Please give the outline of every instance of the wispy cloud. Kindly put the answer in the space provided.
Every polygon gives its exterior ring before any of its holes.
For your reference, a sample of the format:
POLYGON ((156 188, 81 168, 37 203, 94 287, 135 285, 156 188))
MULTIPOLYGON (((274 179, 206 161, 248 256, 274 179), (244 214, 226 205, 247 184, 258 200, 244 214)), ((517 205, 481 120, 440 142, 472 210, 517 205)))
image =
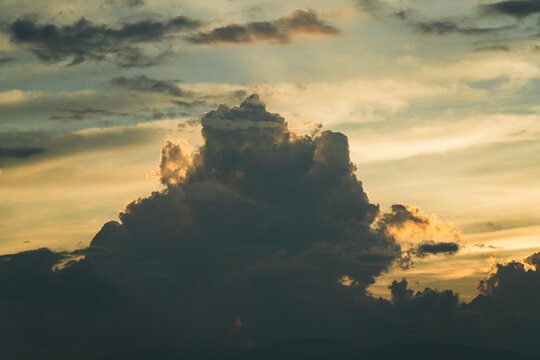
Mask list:
POLYGON ((218 27, 208 32, 203 32, 187 37, 188 41, 197 44, 243 44, 259 42, 265 42, 279 44, 287 44, 291 43, 294 37, 302 35, 313 36, 321 35, 328 36, 334 36, 340 33, 339 29, 329 24, 321 18, 319 14, 313 10, 295 10, 292 14, 275 20, 251 22, 243 24, 230 24, 222 27, 218 27))
POLYGON ((189 30, 197 29, 202 23, 198 20, 184 16, 180 16, 162 21, 144 20, 116 25, 97 23, 83 18, 69 25, 41 24, 33 18, 26 16, 18 19, 8 25, 7 30, 12 42, 26 47, 41 61, 49 63, 56 63, 68 59, 71 66, 90 60, 97 61, 102 61, 112 56, 118 65, 124 67, 143 67, 157 64, 163 61, 171 51, 162 52, 157 55, 148 55, 138 45, 142 44, 159 42, 170 36, 189 30))

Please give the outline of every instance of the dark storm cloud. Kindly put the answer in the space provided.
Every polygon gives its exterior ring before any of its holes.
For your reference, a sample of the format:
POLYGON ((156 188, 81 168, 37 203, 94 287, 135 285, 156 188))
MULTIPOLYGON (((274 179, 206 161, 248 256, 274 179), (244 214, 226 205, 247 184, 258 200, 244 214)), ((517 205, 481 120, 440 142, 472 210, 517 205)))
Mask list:
MULTIPOLYGON (((350 162, 347 138, 343 134, 326 131, 315 137, 295 135, 281 116, 270 112, 255 94, 236 107, 221 106, 203 115, 201 121, 204 143, 192 156, 180 143, 167 142, 162 151, 161 178, 167 189, 130 203, 120 215, 121 222, 108 222, 83 252, 86 258, 38 279, 31 275, 28 283, 46 287, 50 279, 71 269, 98 277, 89 283, 101 284, 103 278, 113 284, 110 295, 103 289, 96 290, 96 299, 87 300, 84 305, 98 307, 103 298, 117 299, 115 293, 123 289, 127 299, 120 310, 108 310, 98 314, 83 313, 88 339, 116 346, 106 338, 114 331, 124 335, 140 321, 153 324, 130 340, 134 345, 159 338, 168 343, 189 345, 195 343, 231 345, 251 341, 260 342, 309 332, 314 314, 326 314, 314 329, 316 333, 337 328, 336 320, 343 317, 358 296, 363 297, 367 286, 400 255, 399 248, 392 239, 372 231, 370 227, 380 211, 378 206, 371 203, 354 173, 356 167, 350 162), (108 311, 114 311, 113 320, 104 332, 95 332, 98 320, 111 315, 108 311), (344 275, 354 279, 354 287, 339 281, 344 275), (238 317, 244 325, 240 330, 233 325, 238 317), (312 303, 314 293, 319 300, 312 303)), ((20 272, 1 273, 0 279, 9 278, 10 283, 26 283, 20 272)))
POLYGON ((184 31, 197 29, 202 23, 198 20, 183 16, 178 17, 163 21, 145 20, 122 24, 116 27, 106 24, 99 24, 83 18, 70 25, 40 24, 30 17, 22 17, 7 26, 7 30, 13 43, 24 45, 38 57, 41 61, 53 63, 71 59, 70 65, 75 65, 88 60, 103 60, 112 55, 116 58, 118 64, 123 67, 140 66, 149 66, 160 62, 167 56, 167 52, 152 56, 146 54, 137 46, 141 44, 159 42, 169 37, 184 31))
POLYGON ((260 21, 243 24, 232 24, 225 26, 216 28, 208 32, 201 32, 195 35, 187 37, 188 41, 197 44, 245 43, 251 43, 263 41, 272 43, 285 44, 291 43, 294 36, 301 35, 326 35, 333 36, 339 34, 340 30, 327 23, 320 17, 318 13, 312 10, 295 10, 291 15, 274 20, 268 21, 260 21))
POLYGON ((160 80, 148 77, 144 75, 140 75, 129 78, 123 77, 118 77, 111 80, 110 83, 114 86, 134 91, 160 93, 178 97, 189 96, 193 95, 192 92, 183 90, 177 85, 178 81, 164 80, 160 80))
POLYGON ((36 155, 43 154, 47 149, 39 147, 26 147, 20 146, 22 147, 14 147, 10 148, 0 147, 0 159, 11 158, 18 159, 22 159, 30 157, 36 155))
POLYGON ((486 13, 491 14, 498 14, 510 16, 518 18, 523 18, 540 12, 540 0, 510 0, 508 1, 504 1, 481 5, 481 7, 486 13))
MULTIPOLYGON (((329 130, 309 137, 291 132, 284 118, 268 111, 258 96, 252 95, 237 107, 220 106, 201 117, 203 144, 192 153, 182 141, 167 141, 161 152, 160 177, 165 188, 128 204, 120 214, 120 220, 106 223, 86 248, 70 254, 39 250, 0 257, 0 290, 0 308, 3 312, 0 333, 0 349, 12 358, 24 352, 30 358, 89 358, 143 349, 168 349, 194 345, 234 347, 245 347, 284 339, 314 337, 331 337, 366 345, 398 342, 455 342, 472 345, 538 350, 538 315, 527 313, 530 323, 502 300, 496 314, 483 304, 496 302, 497 293, 507 282, 487 279, 481 300, 464 305, 453 291, 429 289, 413 292, 404 280, 391 284, 392 301, 372 298, 365 289, 401 255, 401 248, 383 229, 390 226, 429 226, 419 210, 402 204, 394 205, 389 214, 380 216, 378 206, 370 202, 350 160, 347 136, 329 130)), ((537 286, 537 278, 530 275, 523 275, 521 295, 537 286)), ((518 297, 537 310, 539 304, 518 297)), ((527 260, 537 264, 536 255, 527 260)))

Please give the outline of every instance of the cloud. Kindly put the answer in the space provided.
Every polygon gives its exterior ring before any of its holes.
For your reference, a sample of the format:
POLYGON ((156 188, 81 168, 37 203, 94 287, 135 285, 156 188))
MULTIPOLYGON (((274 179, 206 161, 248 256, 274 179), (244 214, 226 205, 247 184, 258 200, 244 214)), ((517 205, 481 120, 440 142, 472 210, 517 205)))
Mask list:
POLYGON ((470 307, 474 309, 489 312, 494 312, 508 310, 522 312, 540 310, 540 306, 537 301, 540 291, 540 253, 534 253, 523 261, 511 261, 505 264, 499 263, 495 265, 493 270, 486 279, 480 281, 479 286, 480 295, 472 301, 470 307))
POLYGON ((176 140, 168 139, 166 143, 162 148, 159 169, 159 174, 160 180, 164 185, 171 186, 179 183, 184 180, 188 170, 192 164, 191 152, 192 150, 188 143, 182 140, 176 140))
POLYGON ((139 121, 158 120, 166 118, 177 118, 187 116, 197 116, 209 107, 216 106, 221 103, 235 103, 245 97, 246 92, 241 85, 192 83, 179 86, 177 81, 156 79, 141 75, 130 77, 118 77, 108 84, 115 86, 99 90, 84 90, 68 92, 23 91, 16 89, 0 92, 0 108, 7 124, 20 125, 20 118, 24 118, 25 124, 42 124, 43 119, 56 120, 62 122, 67 122, 83 120, 113 121, 118 125, 139 121))
POLYGON ((13 62, 15 59, 11 57, 0 57, 0 65, 3 64, 11 62, 13 62))
POLYGON ((479 288, 482 293, 468 303, 459 302, 459 295, 450 290, 439 291, 427 288, 421 291, 414 291, 408 288, 407 280, 395 281, 389 286, 392 294, 392 307, 387 309, 396 323, 403 326, 408 323, 406 332, 402 333, 401 342, 410 341, 420 336, 424 339, 433 339, 433 335, 439 338, 446 338, 446 341, 474 344, 494 348, 510 348, 536 355, 535 336, 538 330, 539 312, 540 307, 537 300, 540 289, 540 273, 533 268, 528 268, 521 262, 512 261, 506 264, 497 264, 494 271, 485 279, 481 281, 479 288), (431 336, 424 332, 429 326, 433 332, 431 336), (507 336, 511 328, 513 337, 507 336), (474 339, 472 342, 466 338, 474 339), (443 324, 443 328, 437 328, 443 324))
POLYGON ((0 270, 3 275, 8 275, 1 280, 2 286, 6 291, 4 298, 15 300, 24 303, 43 305, 55 307, 64 307, 71 308, 76 304, 77 308, 109 306, 113 303, 108 299, 104 302, 96 301, 96 296, 91 293, 95 291, 107 292, 114 291, 106 279, 102 281, 91 274, 92 269, 87 266, 82 262, 77 262, 77 266, 69 266, 76 262, 69 263, 69 258, 72 254, 53 252, 47 249, 38 249, 0 257, 0 270), (68 261, 62 271, 53 271, 54 266, 64 260, 68 261), (8 276, 16 272, 18 276, 8 276))
POLYGON ((423 33, 432 33, 442 35, 452 33, 467 35, 489 34, 502 31, 506 31, 512 28, 514 26, 490 27, 486 27, 464 26, 455 21, 449 20, 433 20, 435 21, 422 22, 414 23, 413 26, 419 31, 423 33))
POLYGON ((148 77, 144 75, 140 75, 129 78, 123 77, 118 77, 111 80, 110 83, 114 86, 134 91, 143 92, 149 92, 166 94, 177 97, 188 96, 192 96, 191 92, 183 90, 177 85, 177 81, 165 80, 160 80, 148 77))
POLYGON ((70 65, 76 65, 89 60, 100 61, 113 56, 120 67, 137 67, 154 65, 164 60, 169 55, 170 51, 163 52, 154 56, 146 55, 138 45, 158 42, 181 32, 198 28, 202 23, 198 20, 184 16, 179 16, 165 21, 144 20, 113 26, 106 24, 98 24, 83 18, 69 25, 41 24, 31 17, 22 17, 9 24, 7 28, 11 42, 25 46, 42 61, 48 63, 57 63, 68 59, 70 65))
POLYGON ((504 1, 481 5, 481 7, 486 13, 497 14, 505 15, 510 16, 517 18, 523 18, 540 12, 540 2, 536 0, 510 0, 508 1, 504 1))
POLYGON ((325 22, 315 10, 303 10, 299 9, 294 11, 291 15, 274 20, 268 21, 259 21, 242 24, 232 24, 216 28, 208 32, 203 32, 187 37, 188 41, 197 44, 242 44, 258 42, 266 42, 276 44, 290 44, 295 36, 308 35, 312 36, 317 35, 334 36, 340 33, 340 30, 325 22))
POLYGON ((428 242, 424 242, 419 245, 416 251, 416 254, 421 257, 426 256, 430 254, 452 254, 456 253, 459 249, 459 244, 452 242, 441 242, 437 243, 430 241, 428 242))
POLYGON ((39 147, 27 147, 22 146, 18 147, 10 148, 0 147, 0 159, 9 158, 22 159, 37 155, 44 153, 47 149, 39 147))
MULTIPOLYGON (((480 19, 478 14, 456 15, 440 18, 427 18, 421 15, 420 9, 410 7, 404 8, 394 8, 392 12, 387 11, 384 17, 392 20, 398 20, 403 22, 414 30, 421 33, 428 34, 436 34, 440 35, 455 34, 470 36, 475 36, 496 34, 512 30, 517 29, 517 25, 483 26, 479 25, 480 19)), ((383 13, 379 10, 383 10, 388 6, 383 4, 385 6, 374 6, 372 12, 379 14, 383 13)), ((370 4, 372 0, 366 0, 365 3, 370 4)), ((491 5, 480 5, 482 7, 491 5)), ((374 1, 375 5, 379 1, 374 1)))
POLYGON ((123 1, 127 6, 132 7, 137 7, 145 4, 145 1, 143 0, 125 0, 123 1))
POLYGON ((379 15, 382 11, 387 9, 389 5, 385 2, 380 0, 357 0, 357 4, 360 9, 365 12, 375 15, 379 15))
POLYGON ((510 50, 511 50, 509 46, 502 44, 489 44, 485 45, 482 45, 475 47, 474 51, 493 51, 510 52, 510 50))
POLYGON ((80 121, 88 119, 92 119, 104 117, 115 116, 127 116, 127 113, 120 113, 112 112, 107 110, 99 109, 83 106, 78 106, 80 107, 62 109, 60 114, 51 115, 48 119, 67 123, 73 121, 80 121))
MULTIPOLYGON (((31 359, 42 353, 57 359, 71 351, 93 358, 130 349, 167 349, 193 345, 243 347, 285 339, 324 336, 362 344, 405 342, 454 342, 537 350, 537 342, 526 337, 508 338, 508 321, 494 327, 497 318, 514 316, 507 305, 495 316, 478 303, 462 304, 454 291, 429 289, 415 292, 408 289, 406 279, 391 284, 392 301, 372 297, 365 289, 402 256, 404 242, 415 238, 414 246, 435 254, 452 246, 442 239, 458 234, 452 226, 407 205, 397 204, 381 216, 378 206, 369 200, 350 160, 347 136, 330 130, 303 136, 291 131, 282 115, 269 112, 257 94, 249 96, 238 106, 219 106, 201 117, 203 143, 193 152, 184 142, 168 139, 162 149, 159 174, 164 188, 127 204, 117 220, 106 223, 86 248, 70 253, 42 249, 0 257, 0 287, 7 290, 0 293, 0 307, 4 309, 0 345, 12 357, 25 350, 31 359)), ((490 281, 482 297, 495 302, 495 290, 507 282, 490 281)), ((529 287, 537 283, 535 279, 531 277, 529 287)), ((75 144, 85 137, 71 139, 75 144)), ((85 136, 102 131, 95 129, 85 136)), ((537 263, 535 255, 528 261, 537 263)))
POLYGON ((410 315, 414 316, 417 312, 432 312, 440 314, 438 315, 449 314, 456 312, 459 304, 459 296, 449 289, 441 292, 427 288, 422 291, 415 292, 412 290, 407 288, 408 284, 407 279, 403 279, 400 281, 393 281, 389 288, 391 292, 393 302, 399 310, 411 311, 410 315))
POLYGON ((526 258, 525 261, 528 264, 536 266, 534 267, 539 267, 538 271, 539 269, 540 271, 540 252, 537 253, 535 253, 526 258))
POLYGON ((145 4, 145 0, 103 0, 106 5, 112 6, 116 5, 125 6, 128 8, 137 8, 141 7, 145 4))
POLYGON ((106 151, 110 149, 133 146, 151 142, 163 137, 167 132, 166 128, 161 126, 160 122, 136 124, 135 125, 108 127, 104 128, 92 128, 66 133, 59 134, 42 130, 10 131, 0 132, 0 143, 7 146, 0 148, 0 158, 6 160, 25 159, 39 155, 35 160, 63 157, 90 151, 106 151))
POLYGON ((377 230, 395 239, 401 246, 403 253, 402 257, 399 261, 401 266, 406 267, 413 264, 413 257, 423 258, 429 255, 437 255, 444 254, 448 255, 455 254, 459 249, 461 240, 459 228, 451 223, 441 221, 434 215, 427 217, 417 208, 404 204, 394 204, 389 211, 381 215, 377 222, 374 225, 377 230))
MULTIPOLYGON (((343 134, 326 131, 314 137, 298 135, 290 131, 284 118, 268 111, 257 95, 252 95, 237 107, 220 106, 202 116, 201 121, 204 143, 192 154, 183 142, 168 141, 162 150, 160 177, 166 188, 146 198, 133 201, 120 213, 120 222, 108 222, 92 241, 90 247, 72 255, 86 255, 83 260, 71 262, 51 273, 53 265, 49 260, 39 271, 46 274, 24 276, 19 272, 2 272, 0 285, 7 281, 26 289, 16 300, 25 305, 50 293, 32 292, 34 284, 40 283, 40 289, 70 288, 69 284, 56 285, 57 278, 68 278, 88 284, 87 292, 93 293, 81 305, 71 296, 60 302, 60 309, 67 302, 76 309, 91 307, 105 309, 92 320, 83 313, 88 338, 107 343, 107 347, 118 346, 106 340, 110 331, 96 332, 95 322, 103 316, 115 316, 111 328, 123 333, 143 317, 160 326, 160 337, 182 324, 174 338, 176 343, 234 344, 252 340, 260 342, 301 333, 310 328, 311 318, 316 313, 337 316, 330 309, 339 309, 342 301, 353 304, 352 296, 364 294, 366 287, 401 254, 393 239, 372 231, 370 227, 379 212, 379 207, 369 201, 350 161, 347 139, 343 134), (115 306, 119 294, 127 294, 120 310, 115 306), (355 286, 345 286, 340 280, 346 275, 355 286), (113 284, 109 293, 108 287, 93 289, 93 284, 113 284), (241 329, 233 326, 237 317, 245 324, 241 329), (313 294, 319 294, 320 300, 309 305, 313 294), (85 280, 68 274, 83 274, 92 278, 85 280)), ((23 258, 15 256, 1 258, 6 262, 24 267, 23 258)), ((144 331, 135 337, 140 340, 149 334, 144 331)))

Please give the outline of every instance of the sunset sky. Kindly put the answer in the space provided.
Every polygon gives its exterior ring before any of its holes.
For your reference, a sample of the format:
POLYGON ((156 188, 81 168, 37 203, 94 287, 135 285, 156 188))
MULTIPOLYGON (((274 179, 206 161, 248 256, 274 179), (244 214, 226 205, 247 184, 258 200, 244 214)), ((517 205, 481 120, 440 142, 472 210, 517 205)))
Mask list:
MULTIPOLYGON (((393 263, 373 273, 374 283, 360 281, 371 295, 391 299, 390 283, 406 278, 411 289, 450 289, 459 294, 461 301, 470 301, 479 294, 478 282, 512 259, 535 269, 523 260, 540 249, 540 46, 540 5, 539 1, 443 0, 255 0, 92 0, 0 0, 0 255, 45 248, 63 254, 87 248, 104 223, 131 212, 126 206, 187 181, 190 167, 197 168, 198 147, 204 144, 200 117, 214 109, 226 120, 232 115, 218 105, 238 106, 253 93, 261 98, 247 101, 246 109, 263 104, 269 112, 283 116, 291 133, 319 140, 327 129, 347 136, 353 170, 372 204, 380 204, 380 212, 369 223, 401 246, 401 260, 410 248, 413 263, 393 263), (396 225, 390 218, 398 213, 397 203, 414 219, 396 225), (422 244, 454 244, 456 249, 421 252, 422 244), (167 165, 165 156, 182 164, 167 165), (166 168, 174 173, 174 179, 165 173, 166 168)), ((345 273, 338 281, 345 286, 355 286, 357 279, 345 273)), ((209 130, 221 127, 209 121, 209 130)))

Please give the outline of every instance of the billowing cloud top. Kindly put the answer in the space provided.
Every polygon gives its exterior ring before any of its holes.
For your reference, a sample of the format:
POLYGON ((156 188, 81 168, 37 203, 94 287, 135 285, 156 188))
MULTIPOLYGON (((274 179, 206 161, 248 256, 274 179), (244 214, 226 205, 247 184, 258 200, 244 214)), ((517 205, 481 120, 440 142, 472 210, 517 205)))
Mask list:
POLYGON ((181 145, 168 143, 162 152, 161 171, 162 181, 168 185, 167 190, 129 204, 120 215, 122 222, 110 233, 106 227, 92 244, 91 250, 97 243, 110 250, 109 242, 115 243, 118 231, 125 232, 128 245, 120 247, 117 256, 124 256, 128 253, 154 253, 158 257, 175 254, 189 264, 198 258, 196 267, 206 279, 206 269, 221 264, 220 274, 228 279, 215 279, 215 283, 229 282, 235 293, 242 292, 254 285, 260 276, 271 278, 285 271, 294 270, 285 282, 263 287, 275 294, 303 279, 311 279, 312 286, 328 287, 328 293, 337 289, 337 279, 346 274, 352 276, 365 288, 400 252, 392 239, 372 232, 369 227, 378 214, 378 206, 370 203, 354 173, 349 157, 347 139, 344 135, 327 131, 314 138, 296 135, 288 130, 287 124, 281 116, 268 112, 257 95, 251 95, 238 107, 221 106, 203 116, 201 122, 205 142, 191 160, 181 145), (185 164, 186 169, 176 168, 170 164, 185 164), (231 277, 231 272, 247 275, 231 277))

